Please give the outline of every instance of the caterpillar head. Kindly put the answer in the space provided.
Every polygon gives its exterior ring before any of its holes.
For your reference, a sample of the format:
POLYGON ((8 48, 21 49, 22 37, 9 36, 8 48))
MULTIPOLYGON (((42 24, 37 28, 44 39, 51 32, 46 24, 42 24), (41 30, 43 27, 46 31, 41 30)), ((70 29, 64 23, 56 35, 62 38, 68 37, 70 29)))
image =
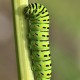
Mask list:
POLYGON ((23 13, 25 17, 25 18, 29 18, 30 13, 29 15, 29 13, 30 11, 28 7, 25 7, 23 13))

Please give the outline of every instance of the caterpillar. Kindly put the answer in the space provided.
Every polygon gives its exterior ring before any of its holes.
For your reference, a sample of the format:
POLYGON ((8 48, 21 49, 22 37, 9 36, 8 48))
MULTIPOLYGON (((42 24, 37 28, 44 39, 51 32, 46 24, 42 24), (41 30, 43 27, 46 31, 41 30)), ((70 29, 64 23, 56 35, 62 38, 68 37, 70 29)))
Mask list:
POLYGON ((26 7, 24 9, 24 14, 26 19, 28 19, 29 23, 29 36, 30 46, 31 56, 30 54, 32 62, 32 68, 34 69, 32 69, 36 77, 35 77, 36 79, 34 80, 50 80, 51 78, 51 71, 52 73, 51 67, 52 69, 51 62, 51 56, 50 51, 49 36, 49 25, 50 21, 49 18, 49 14, 46 8, 42 5, 38 3, 31 3, 26 7))

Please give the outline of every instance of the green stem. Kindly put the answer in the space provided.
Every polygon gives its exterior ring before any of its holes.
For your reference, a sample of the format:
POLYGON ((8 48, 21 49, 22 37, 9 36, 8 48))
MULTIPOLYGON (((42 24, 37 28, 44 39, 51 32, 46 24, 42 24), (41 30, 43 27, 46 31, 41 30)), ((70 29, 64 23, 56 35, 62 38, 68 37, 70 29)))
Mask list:
POLYGON ((27 21, 24 20, 24 17, 22 12, 23 12, 24 7, 28 5, 28 0, 12 0, 13 9, 13 13, 14 25, 15 41, 16 41, 16 53, 17 57, 18 71, 18 76, 19 74, 18 80, 34 80, 33 74, 31 68, 29 57, 29 53, 28 48, 27 49, 28 43, 26 42, 28 42, 26 38, 26 34, 28 33, 28 25, 27 21))

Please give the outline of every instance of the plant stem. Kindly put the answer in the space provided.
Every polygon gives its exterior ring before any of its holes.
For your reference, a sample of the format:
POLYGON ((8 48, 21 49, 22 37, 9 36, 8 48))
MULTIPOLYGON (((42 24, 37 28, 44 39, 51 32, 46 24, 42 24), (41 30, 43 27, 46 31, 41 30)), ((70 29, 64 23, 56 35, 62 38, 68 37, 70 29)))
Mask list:
POLYGON ((14 30, 16 45, 16 54, 17 58, 18 70, 18 80, 34 80, 33 74, 31 68, 29 57, 29 53, 28 48, 27 49, 28 43, 26 38, 26 34, 28 33, 27 29, 28 31, 28 25, 27 21, 25 21, 24 17, 22 12, 23 12, 24 7, 28 5, 28 0, 12 0, 13 9, 13 13, 14 25, 14 30), (26 27, 26 31, 25 29, 26 27))

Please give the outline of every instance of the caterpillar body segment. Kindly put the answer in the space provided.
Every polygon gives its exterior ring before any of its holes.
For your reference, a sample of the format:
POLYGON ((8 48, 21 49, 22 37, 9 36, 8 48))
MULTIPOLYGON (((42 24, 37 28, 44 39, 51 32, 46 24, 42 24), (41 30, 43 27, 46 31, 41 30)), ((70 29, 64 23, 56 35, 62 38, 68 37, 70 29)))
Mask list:
POLYGON ((33 31, 49 31, 49 24, 41 24, 43 23, 40 24, 36 23, 38 24, 34 24, 34 23, 30 25, 30 30, 33 31))
POLYGON ((41 41, 45 40, 49 40, 49 33, 47 32, 43 33, 45 32, 37 31, 31 31, 29 37, 30 35, 30 39, 37 40, 43 40, 41 41))
POLYGON ((32 59, 34 60, 35 57, 35 61, 45 61, 50 59, 51 53, 50 55, 50 50, 40 51, 41 50, 37 51, 33 50, 32 53, 32 59))

